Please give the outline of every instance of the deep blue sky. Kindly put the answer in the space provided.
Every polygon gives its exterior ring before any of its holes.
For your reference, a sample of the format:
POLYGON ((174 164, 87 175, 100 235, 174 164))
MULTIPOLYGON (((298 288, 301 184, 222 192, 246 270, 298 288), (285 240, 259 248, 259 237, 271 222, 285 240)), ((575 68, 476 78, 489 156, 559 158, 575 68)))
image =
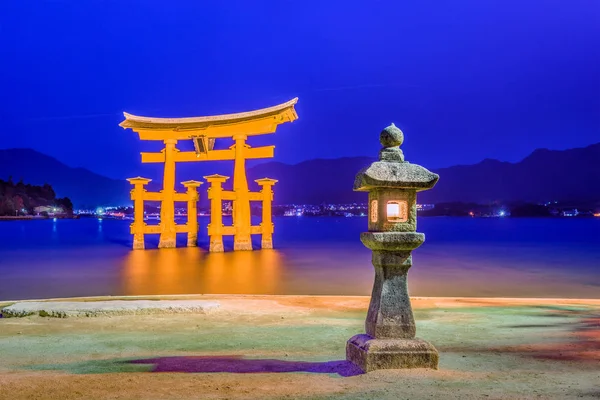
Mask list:
POLYGON ((323 1, 318 1, 98 0, 5 0, 0 3, 0 148, 29 147, 54 156, 72 166, 81 166, 109 176, 121 178, 145 173, 137 152, 161 148, 158 144, 141 143, 136 134, 118 127, 123 111, 141 115, 170 117, 207 115, 243 111, 274 105, 297 96, 299 121, 281 127, 276 134, 262 138, 252 144, 275 143, 277 160, 292 163, 315 157, 376 156, 379 131, 392 121, 405 131, 407 159, 433 168, 494 158, 515 162, 539 147, 562 149, 600 142, 600 0, 323 1))

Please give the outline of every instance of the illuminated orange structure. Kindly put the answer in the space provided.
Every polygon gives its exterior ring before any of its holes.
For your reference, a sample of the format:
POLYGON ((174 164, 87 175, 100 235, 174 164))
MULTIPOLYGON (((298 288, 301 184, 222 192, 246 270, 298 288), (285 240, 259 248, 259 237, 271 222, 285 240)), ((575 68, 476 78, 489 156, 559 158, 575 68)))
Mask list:
POLYGON ((190 214, 192 192, 199 186, 199 182, 195 182, 193 187, 188 187, 188 194, 175 193, 175 166, 177 162, 188 162, 230 160, 234 161, 233 191, 224 191, 220 185, 228 178, 216 174, 205 178, 212 184, 208 194, 211 201, 211 222, 207 229, 211 240, 210 251, 223 251, 222 235, 234 235, 234 250, 252 250, 251 234, 262 234, 262 248, 272 248, 273 225, 271 219, 272 186, 276 181, 265 178, 256 181, 262 188, 261 192, 249 192, 245 166, 246 159, 273 158, 275 146, 251 147, 245 142, 249 136, 273 133, 279 124, 296 120, 297 116, 294 107, 296 98, 283 104, 250 112, 193 118, 162 118, 142 117, 124 113, 125 119, 119 126, 137 131, 141 140, 163 141, 165 148, 159 153, 141 153, 143 163, 164 163, 163 190, 159 193, 150 193, 143 190, 149 179, 133 178, 129 181, 135 186, 132 192, 135 210, 131 231, 134 236, 134 248, 144 248, 143 235, 147 233, 160 233, 159 248, 175 247, 176 232, 188 232, 188 246, 195 245, 194 235, 197 231, 196 215, 194 208, 193 219, 190 214), (161 201, 161 223, 157 226, 146 226, 143 221, 143 200, 161 201), (174 201, 188 201, 188 224, 176 225, 174 219, 174 201), (259 226, 251 226, 250 201, 263 201, 263 223, 259 226), (221 209, 223 200, 233 200, 233 226, 223 227, 221 209), (214 150, 215 139, 232 138, 235 144, 225 150, 214 150), (195 151, 181 152, 175 147, 180 140, 193 140, 195 151))
POLYGON ((283 286, 284 259, 277 250, 213 253, 208 254, 192 248, 183 248, 178 251, 160 251, 156 252, 132 251, 123 258, 120 270, 123 292, 127 295, 193 293, 268 294, 281 293, 285 290, 283 286))
POLYGON ((197 188, 203 183, 191 180, 182 183, 187 189, 187 193, 172 193, 171 201, 183 201, 187 202, 187 224, 183 225, 176 225, 174 219, 174 206, 173 213, 168 216, 161 207, 161 223, 158 225, 146 225, 144 222, 144 201, 159 201, 163 202, 165 199, 164 192, 147 192, 143 187, 152 180, 145 178, 138 177, 127 179, 134 187, 131 192, 131 198, 134 202, 134 221, 131 227, 131 232, 134 236, 133 241, 133 249, 145 249, 144 234, 161 233, 161 241, 158 247, 175 247, 176 233, 187 233, 187 246, 197 246, 197 240, 198 225, 197 220, 197 207, 198 195, 197 188))

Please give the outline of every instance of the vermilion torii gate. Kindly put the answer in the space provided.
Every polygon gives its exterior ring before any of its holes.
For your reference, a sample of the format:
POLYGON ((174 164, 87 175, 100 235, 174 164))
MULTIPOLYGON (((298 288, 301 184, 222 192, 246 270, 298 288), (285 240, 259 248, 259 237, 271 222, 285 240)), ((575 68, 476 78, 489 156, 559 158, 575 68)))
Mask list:
POLYGON ((272 187, 276 180, 264 179, 256 181, 263 188, 260 193, 249 192, 244 161, 248 159, 273 158, 275 146, 251 147, 246 143, 247 137, 275 132, 278 125, 298 119, 294 106, 298 102, 296 98, 283 104, 250 112, 191 118, 164 118, 142 117, 124 113, 125 119, 119 126, 137 131, 141 140, 162 141, 166 147, 159 153, 141 152, 142 163, 164 163, 163 190, 159 193, 145 192, 144 186, 149 180, 141 177, 129 179, 134 186, 132 193, 135 210, 131 232, 134 236, 133 248, 144 249, 144 234, 160 233, 159 248, 175 247, 177 232, 188 233, 188 246, 196 245, 197 229, 195 203, 197 199, 197 188, 201 182, 189 181, 183 183, 189 190, 184 194, 175 192, 175 166, 177 162, 186 162, 234 160, 233 191, 222 191, 221 184, 228 178, 218 175, 204 177, 212 184, 208 194, 211 201, 211 222, 207 229, 211 240, 210 251, 223 251, 222 235, 234 235, 234 250, 252 250, 251 234, 263 234, 262 248, 272 248, 272 232, 271 211, 272 187), (143 221, 143 200, 161 201, 161 219, 159 226, 148 226, 143 221), (223 227, 220 209, 222 200, 233 200, 233 227, 223 227), (175 201, 188 201, 188 223, 184 225, 175 225, 175 201), (250 200, 263 202, 263 220, 260 226, 251 226, 250 200), (235 142, 228 150, 214 150, 215 139, 232 138, 235 142), (180 152, 175 145, 182 140, 193 140, 194 152, 180 152))

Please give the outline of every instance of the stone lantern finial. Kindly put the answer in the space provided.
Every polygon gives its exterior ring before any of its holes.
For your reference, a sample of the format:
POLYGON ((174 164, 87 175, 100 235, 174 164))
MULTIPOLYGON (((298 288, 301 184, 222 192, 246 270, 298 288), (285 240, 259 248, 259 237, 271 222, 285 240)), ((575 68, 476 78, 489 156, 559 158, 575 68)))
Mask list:
POLYGON ((379 157, 379 161, 396 162, 404 162, 404 158, 403 151, 398 147, 402 145, 404 138, 403 132, 392 123, 392 124, 384 129, 380 134, 380 142, 384 148, 380 150, 379 157))

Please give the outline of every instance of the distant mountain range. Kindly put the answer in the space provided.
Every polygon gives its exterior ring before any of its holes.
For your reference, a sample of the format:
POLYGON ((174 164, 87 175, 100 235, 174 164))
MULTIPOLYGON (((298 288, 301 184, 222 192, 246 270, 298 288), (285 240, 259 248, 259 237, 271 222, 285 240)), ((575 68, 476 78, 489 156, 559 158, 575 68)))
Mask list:
POLYGON ((586 147, 559 151, 543 149, 538 149, 517 164, 488 159, 474 165, 457 166, 435 170, 440 176, 440 180, 434 189, 419 196, 420 201, 434 202, 462 201, 482 204, 497 201, 518 201, 539 202, 555 200, 562 201, 600 201, 600 142, 586 147))
POLYGON ((0 179, 6 180, 10 175, 15 182, 21 179, 26 183, 40 185, 47 183, 52 186, 58 197, 69 197, 76 208, 116 204, 130 204, 129 195, 132 186, 126 181, 108 178, 83 168, 72 168, 51 157, 31 149, 6 149, 0 151, 0 179))
MULTIPOLYGON (((420 194, 419 201, 429 203, 459 201, 485 204, 496 201, 522 201, 537 202, 554 200, 567 201, 600 201, 600 142, 586 147, 559 151, 539 149, 518 163, 511 163, 488 159, 477 164, 456 166, 433 170, 440 175, 440 180, 434 189, 420 194)), ((280 180, 275 187, 275 204, 308 204, 366 202, 366 194, 352 191, 354 177, 359 170, 375 160, 365 157, 311 160, 292 165, 276 162, 260 164, 248 169, 247 175, 252 187, 254 179, 268 177, 280 180)), ((53 158, 30 149, 0 150, 0 178, 5 179, 10 175, 16 180, 21 178, 28 183, 37 184, 50 183, 59 196, 69 196, 77 207, 129 203, 129 192, 131 187, 127 181, 107 178, 82 168, 71 168, 53 158)))
MULTIPOLYGON (((518 201, 539 202, 555 200, 566 201, 593 201, 600 202, 600 143, 585 147, 560 151, 539 149, 518 163, 511 163, 488 159, 473 165, 462 165, 433 170, 440 175, 440 180, 434 189, 419 194, 419 202, 428 203, 451 202, 468 202, 486 204, 497 201, 518 201)), ((248 171, 248 177, 254 179, 266 176, 280 180, 275 187, 275 203, 286 204, 295 203, 318 204, 322 202, 337 203, 366 202, 366 194, 352 191, 354 177, 359 170, 375 160, 370 158, 358 157, 354 158, 326 159, 309 160, 295 165, 289 165, 276 162, 261 164, 248 171)))

